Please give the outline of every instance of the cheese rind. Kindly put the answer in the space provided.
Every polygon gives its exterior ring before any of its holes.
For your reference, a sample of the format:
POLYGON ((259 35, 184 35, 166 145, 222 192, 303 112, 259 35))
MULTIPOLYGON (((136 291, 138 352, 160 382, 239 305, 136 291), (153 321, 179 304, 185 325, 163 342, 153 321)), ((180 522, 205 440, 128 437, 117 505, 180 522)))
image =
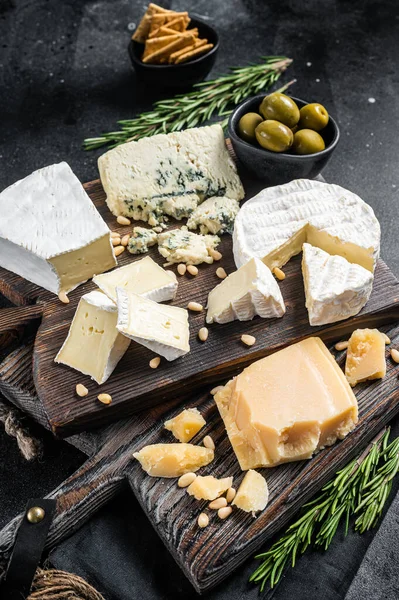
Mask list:
POLYGON ((190 351, 189 340, 189 333, 188 314, 187 310, 174 306, 164 305, 117 287, 117 299, 118 315, 117 328, 119 332, 170 361, 174 360, 190 351))
POLYGON ((133 455, 140 463, 142 467, 150 476, 170 478, 177 477, 189 472, 195 472, 203 466, 208 465, 214 458, 214 454, 213 450, 200 446, 183 443, 173 443, 169 444, 155 444, 146 446, 133 455))
POLYGON ((188 442, 205 426, 206 422, 196 407, 184 410, 172 419, 167 420, 164 424, 165 429, 172 432, 173 436, 181 442, 184 443, 188 442))
POLYGON ((184 263, 194 265, 204 263, 212 264, 214 259, 209 253, 209 250, 214 249, 220 242, 220 237, 212 235, 201 235, 182 229, 175 229, 158 234, 158 251, 170 264, 177 263, 184 263))
POLYGON ((105 295, 97 290, 83 296, 80 300, 70 327, 68 335, 63 345, 55 358, 55 362, 66 365, 90 377, 99 384, 103 384, 110 376, 130 344, 130 340, 118 332, 116 328, 117 318, 117 310, 115 304, 105 295))
POLYGON ((97 275, 93 277, 93 281, 113 302, 117 302, 116 288, 121 288, 127 291, 131 291, 137 294, 158 302, 170 300, 174 298, 176 294, 178 285, 176 275, 171 271, 167 271, 162 268, 150 257, 146 257, 136 261, 105 274, 97 275))
POLYGON ((385 346, 385 335, 376 329, 358 329, 353 332, 348 343, 345 368, 345 374, 351 386, 354 386, 362 381, 378 379, 384 377, 386 373, 385 346))
POLYGON ((207 500, 211 501, 214 500, 220 496, 230 488, 233 482, 233 478, 229 477, 218 479, 209 475, 207 476, 197 476, 195 480, 187 487, 187 493, 193 496, 198 500, 207 500))
POLYGON ((372 273, 359 265, 350 263, 341 256, 332 256, 320 249, 305 243, 303 246, 302 269, 304 280, 306 302, 311 326, 318 326, 343 320, 358 314, 367 302, 372 291, 374 277, 372 273))
POLYGON ((232 235, 234 227, 234 222, 240 208, 238 201, 230 198, 224 197, 213 197, 206 200, 194 210, 187 222, 187 227, 192 230, 199 229, 201 234, 205 235, 209 233, 212 234, 221 234, 226 232, 232 235))
POLYGON ((242 371, 240 375, 228 382, 214 397, 239 463, 243 470, 260 467, 272 467, 282 463, 310 458, 317 451, 345 437, 354 427, 358 418, 357 401, 344 375, 331 354, 319 338, 308 338, 254 363, 242 371))
POLYGON ((0 266, 14 272, 28 280, 56 294, 70 291, 89 279, 96 273, 102 273, 117 265, 110 238, 110 231, 77 178, 65 161, 38 170, 23 179, 18 181, 0 193, 0 266))
POLYGON ((352 263, 359 264, 373 273, 379 254, 380 244, 380 227, 372 208, 358 196, 338 185, 303 179, 292 181, 284 185, 266 188, 243 205, 236 218, 233 236, 233 250, 236 264, 238 268, 253 257, 259 258, 272 270, 276 267, 282 267, 293 256, 300 252, 305 242, 322 249, 332 255, 340 255, 352 263))
POLYGON ((250 320, 256 315, 266 318, 282 317, 285 312, 285 305, 278 285, 269 268, 264 265, 259 259, 254 258, 227 277, 209 293, 208 299, 206 323, 226 323, 236 319, 242 321, 250 320))
POLYGON ((246 472, 246 473, 238 489, 232 504, 245 511, 254 513, 265 509, 268 502, 269 494, 267 483, 265 478, 259 473, 251 469, 246 472))

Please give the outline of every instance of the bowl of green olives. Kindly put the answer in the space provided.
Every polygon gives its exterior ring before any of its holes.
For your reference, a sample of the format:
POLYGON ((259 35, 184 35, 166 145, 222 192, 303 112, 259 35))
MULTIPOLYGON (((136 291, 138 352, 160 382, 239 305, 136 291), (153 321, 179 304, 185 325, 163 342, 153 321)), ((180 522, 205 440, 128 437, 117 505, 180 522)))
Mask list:
POLYGON ((316 103, 308 103, 300 99, 288 96, 282 93, 276 92, 268 95, 258 95, 242 102, 231 114, 228 125, 229 136, 238 159, 251 174, 271 185, 282 184, 297 178, 313 178, 320 174, 330 158, 339 140, 339 127, 323 105, 316 103))

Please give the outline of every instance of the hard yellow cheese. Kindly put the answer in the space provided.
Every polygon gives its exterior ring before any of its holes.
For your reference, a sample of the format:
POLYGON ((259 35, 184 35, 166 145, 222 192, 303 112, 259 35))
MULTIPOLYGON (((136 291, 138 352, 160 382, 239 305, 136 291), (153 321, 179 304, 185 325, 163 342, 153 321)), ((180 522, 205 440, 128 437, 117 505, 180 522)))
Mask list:
POLYGON ((242 482, 232 503, 240 509, 249 512, 257 512, 264 509, 267 505, 269 494, 266 479, 259 473, 251 469, 246 473, 242 482))
POLYGON ((207 475, 209 476, 197 476, 195 480, 187 487, 187 492, 198 500, 207 500, 211 501, 214 500, 220 496, 231 487, 233 481, 233 477, 229 477, 218 479, 213 476, 207 475))
POLYGON ((194 472, 203 466, 208 465, 214 458, 214 454, 213 450, 200 446, 182 443, 174 443, 170 444, 155 444, 146 446, 133 455, 140 463, 142 467, 150 476, 171 478, 180 476, 189 472, 194 472))
POLYGON ((182 442, 189 442, 200 430, 206 423, 205 419, 204 419, 196 408, 184 409, 181 413, 172 419, 168 420, 164 423, 165 429, 171 431, 175 438, 182 442))
POLYGON ((358 329, 353 332, 349 340, 345 369, 345 374, 351 386, 355 386, 359 382, 381 378, 385 376, 386 372, 385 347, 385 336, 376 329, 358 329))
POLYGON ((358 418, 357 401, 344 375, 331 354, 320 339, 314 337, 301 341, 252 364, 234 379, 229 381, 214 397, 220 413, 224 421, 230 441, 243 470, 260 467, 270 467, 287 462, 310 458, 314 452, 343 438, 354 428, 358 418))

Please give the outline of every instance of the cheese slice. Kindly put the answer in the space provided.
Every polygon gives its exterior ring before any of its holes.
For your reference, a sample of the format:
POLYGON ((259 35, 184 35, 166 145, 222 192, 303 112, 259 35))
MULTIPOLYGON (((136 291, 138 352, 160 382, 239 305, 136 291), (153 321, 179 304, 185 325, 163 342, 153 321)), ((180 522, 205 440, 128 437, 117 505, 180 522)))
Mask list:
POLYGON ((200 468, 209 464, 214 458, 214 451, 205 447, 182 443, 172 443, 170 444, 155 444, 146 446, 133 455, 140 463, 142 467, 150 476, 157 477, 164 477, 168 478, 177 477, 189 472, 195 472, 200 468))
POLYGON ((211 501, 214 500, 220 496, 230 488, 233 482, 233 477, 229 477, 218 479, 213 476, 209 475, 207 476, 197 476, 195 480, 187 487, 187 493, 193 496, 198 500, 207 500, 211 501))
POLYGON ((158 251, 170 264, 177 263, 184 263, 194 265, 204 263, 212 264, 214 260, 209 251, 216 248, 220 241, 219 236, 209 235, 202 235, 196 234, 185 229, 174 229, 158 234, 158 251))
POLYGON ((244 197, 244 191, 235 166, 226 148, 223 131, 219 124, 166 134, 161 134, 122 144, 99 157, 98 164, 101 180, 107 196, 108 207, 115 216, 123 215, 148 222, 152 226, 164 221, 166 215, 179 219, 189 216, 201 202, 210 197, 225 195, 232 199, 239 200, 244 197))
POLYGON ((344 375, 331 354, 319 338, 308 338, 255 362, 226 384, 214 397, 239 463, 243 470, 265 467, 273 467, 282 463, 310 458, 315 452, 345 437, 354 427, 358 419, 357 401, 344 375))
POLYGON ((82 186, 80 182, 66 163, 62 162, 38 170, 4 190, 0 195, 0 266, 11 271, 40 286, 56 294, 70 291, 89 279, 96 273, 101 273, 110 269, 117 264, 110 239, 110 231, 82 186))
POLYGON ((187 310, 175 306, 163 305, 118 287, 117 296, 118 316, 117 327, 120 333, 153 351, 157 354, 164 357, 170 362, 190 351, 189 340, 189 333, 188 314, 187 310))
POLYGON ((259 472, 249 469, 245 475, 239 487, 236 495, 232 503, 240 509, 246 512, 250 512, 254 513, 265 509, 268 502, 269 494, 267 483, 265 478, 259 472))
POLYGON ((176 275, 171 271, 167 271, 162 268, 149 256, 128 265, 119 268, 105 274, 97 275, 92 280, 112 301, 117 302, 116 288, 118 287, 146 297, 158 302, 174 299, 176 294, 178 285, 176 275))
POLYGON ((322 249, 332 255, 338 255, 373 272, 380 251, 380 225, 374 214, 373 209, 358 196, 342 187, 313 180, 301 179, 279 186, 265 189, 244 204, 236 217, 233 238, 233 246, 235 262, 238 268, 253 257, 259 258, 271 269, 283 266, 293 256, 300 253, 305 242, 322 249))
POLYGON ((383 378, 386 373, 385 346, 385 335, 376 329, 358 329, 353 332, 349 340, 346 359, 345 370, 345 374, 351 386, 355 386, 358 382, 383 378))
POLYGON ((305 293, 310 325, 315 326, 331 323, 343 320, 358 314, 367 302, 372 291, 374 277, 372 273, 359 265, 350 263, 344 258, 340 256, 332 256, 320 249, 305 243, 303 247, 302 270, 304 279, 305 293))
POLYGON ((212 234, 221 234, 225 232, 232 234, 234 227, 234 222, 240 208, 239 201, 223 196, 221 197, 213 197, 206 200, 194 210, 187 222, 187 227, 194 230, 199 229, 201 234, 205 235, 209 233, 212 234))
POLYGON ((285 312, 285 305, 278 285, 269 268, 264 265, 259 259, 253 258, 226 278, 209 293, 206 319, 206 323, 226 323, 237 319, 241 321, 250 320, 256 315, 266 318, 281 317, 285 312))
POLYGON ((205 420, 196 408, 192 408, 188 409, 185 409, 172 419, 167 420, 164 424, 164 428, 172 432, 173 436, 181 442, 185 443, 190 441, 202 428, 206 424, 205 420))
POLYGON ((116 327, 117 319, 117 309, 115 305, 106 295, 98 291, 94 291, 82 296, 77 308, 66 339, 56 357, 54 362, 66 365, 89 376, 99 384, 103 384, 110 376, 130 345, 130 340, 118 332, 116 327))

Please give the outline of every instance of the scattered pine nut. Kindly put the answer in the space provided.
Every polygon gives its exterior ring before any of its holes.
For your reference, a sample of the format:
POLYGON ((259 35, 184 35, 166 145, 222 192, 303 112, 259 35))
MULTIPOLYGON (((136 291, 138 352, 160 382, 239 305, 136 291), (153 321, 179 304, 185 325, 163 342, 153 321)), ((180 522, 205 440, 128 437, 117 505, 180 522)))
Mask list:
POLYGON ((216 499, 209 503, 208 508, 212 510, 219 510, 219 509, 227 506, 227 501, 225 497, 220 497, 216 499))
POLYGON ((179 478, 177 483, 178 487, 183 488, 187 487, 194 481, 197 476, 195 473, 191 472, 183 474, 180 478, 179 478))
POLYGON ((278 280, 284 280, 286 276, 284 272, 279 267, 275 267, 273 270, 273 274, 275 275, 278 280))
POLYGON ((195 302, 189 302, 187 306, 187 309, 195 312, 200 312, 203 310, 203 306, 199 303, 195 302))
POLYGON ((119 237, 113 237, 111 240, 113 246, 119 246, 121 243, 121 238, 119 237))
POLYGON ((109 405, 112 401, 112 397, 110 394, 104 393, 102 393, 97 396, 97 397, 100 402, 106 405, 109 405))
POLYGON ((250 346, 254 345, 256 341, 256 339, 254 336, 246 334, 244 334, 241 336, 241 340, 245 345, 250 346))
POLYGON ((218 267, 216 270, 216 275, 221 279, 223 279, 227 277, 227 274, 224 268, 222 267, 218 267))
POLYGON ((347 341, 341 341, 343 342, 339 342, 335 345, 335 349, 338 351, 341 351, 347 349, 349 344, 349 342, 347 341))
POLYGON ((118 232, 114 231, 110 231, 110 234, 111 238, 120 237, 120 234, 118 232))
POLYGON ((177 267, 177 271, 179 274, 180 275, 184 275, 186 273, 187 267, 184 263, 179 263, 177 267))
POLYGON ((79 397, 83 397, 87 396, 89 392, 87 388, 82 384, 77 384, 76 387, 76 392, 79 397))
POLYGON ((121 238, 121 245, 126 247, 128 244, 130 236, 131 235, 127 234, 121 238))
POLYGON ((209 518, 207 514, 205 513, 201 513, 198 518, 197 522, 199 527, 201 528, 205 528, 209 523, 209 518))
POLYGON ((164 229, 160 226, 155 226, 154 228, 153 226, 153 231, 157 233, 161 233, 163 230, 164 229))
POLYGON ((235 497, 236 493, 236 492, 235 488, 231 487, 227 490, 226 497, 227 503, 231 503, 235 497))
POLYGON ((198 273, 198 268, 196 266, 192 265, 188 265, 187 268, 187 272, 193 276, 196 276, 198 273))
POLYGON ((220 385, 221 386, 217 386, 213 388, 210 392, 211 396, 212 394, 213 396, 224 388, 224 386, 220 385))
POLYGON ((119 245, 114 248, 114 253, 115 257, 117 257, 121 255, 125 250, 125 247, 123 245, 119 245))
POLYGON ((203 440, 203 444, 206 448, 210 449, 215 450, 215 445, 213 439, 210 437, 212 436, 206 435, 203 440))
POLYGON ((226 519, 232 512, 232 507, 230 506, 225 506, 227 507, 220 508, 218 511, 218 517, 221 519, 226 519))
POLYGON ((209 249, 208 251, 210 256, 216 261, 217 261, 221 260, 222 256, 222 254, 218 251, 214 249, 209 249))
POLYGON ((68 304, 70 301, 65 291, 60 291, 58 295, 59 300, 63 303, 66 304, 68 304))
POLYGON ((390 351, 391 357, 394 361, 394 362, 399 363, 399 351, 396 349, 392 348, 390 351))
POLYGON ((204 342, 207 340, 209 332, 207 328, 205 327, 203 327, 199 330, 198 335, 200 341, 204 342))
POLYGON ((161 359, 160 357, 156 357, 151 360, 150 359, 149 365, 152 369, 156 369, 159 365, 161 361, 161 359))
POLYGON ((123 225, 130 225, 131 223, 131 221, 126 217, 121 215, 117 217, 117 220, 118 224, 123 225))
POLYGON ((387 334, 386 334, 382 332, 380 333, 383 335, 385 342, 386 345, 388 345, 392 342, 391 341, 387 334))

